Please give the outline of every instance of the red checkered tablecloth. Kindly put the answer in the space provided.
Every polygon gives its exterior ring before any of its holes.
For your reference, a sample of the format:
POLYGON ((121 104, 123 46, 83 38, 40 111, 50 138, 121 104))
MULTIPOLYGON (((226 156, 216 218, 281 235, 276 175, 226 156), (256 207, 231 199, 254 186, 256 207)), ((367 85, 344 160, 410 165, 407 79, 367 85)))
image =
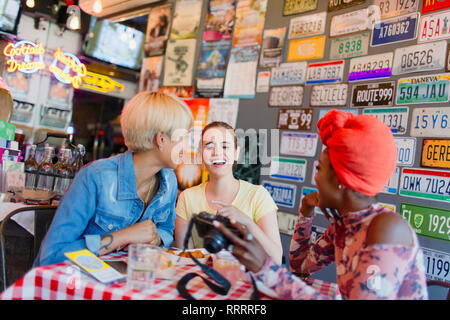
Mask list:
MULTIPOLYGON (((176 284, 181 277, 190 272, 202 273, 197 265, 176 266, 175 277, 171 280, 156 279, 151 289, 147 291, 140 291, 131 289, 126 286, 126 281, 110 285, 105 285, 82 273, 75 266, 65 263, 34 268, 27 273, 18 281, 4 291, 0 296, 1 300, 159 300, 176 300, 183 299, 179 294, 176 288, 176 284)), ((249 300, 253 290, 251 283, 240 280, 232 287, 226 296, 216 294, 203 283, 200 278, 195 278, 188 284, 188 290, 197 300, 249 300)), ((307 282, 322 293, 335 298, 340 299, 339 291, 336 284, 309 278, 307 282)), ((103 257, 106 262, 123 258, 123 254, 113 254, 103 257)), ((270 299, 262 294, 261 299, 270 299)))

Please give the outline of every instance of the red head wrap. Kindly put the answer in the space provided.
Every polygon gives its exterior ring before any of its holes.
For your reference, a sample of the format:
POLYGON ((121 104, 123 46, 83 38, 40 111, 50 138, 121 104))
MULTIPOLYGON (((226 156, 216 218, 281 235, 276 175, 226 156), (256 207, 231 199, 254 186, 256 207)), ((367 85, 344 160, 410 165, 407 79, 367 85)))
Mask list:
POLYGON ((322 143, 327 146, 329 156, 331 163, 340 183, 345 186, 353 190, 368 196, 374 196, 381 191, 384 186, 389 180, 394 172, 396 164, 397 150, 393 136, 390 129, 381 121, 374 116, 366 115, 360 115, 356 116, 352 113, 335 110, 331 110, 324 117, 319 120, 317 124, 322 143))

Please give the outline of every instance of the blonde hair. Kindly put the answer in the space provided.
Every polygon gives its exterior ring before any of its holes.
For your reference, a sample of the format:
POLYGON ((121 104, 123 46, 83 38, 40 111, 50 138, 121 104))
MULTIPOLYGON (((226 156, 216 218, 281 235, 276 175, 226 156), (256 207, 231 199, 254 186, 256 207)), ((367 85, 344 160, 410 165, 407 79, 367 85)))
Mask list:
POLYGON ((165 132, 170 138, 176 130, 181 129, 188 130, 193 123, 193 116, 188 106, 181 100, 177 97, 155 92, 144 91, 134 96, 125 106, 122 111, 120 119, 122 133, 124 137, 126 146, 132 151, 141 151, 153 149, 154 145, 153 141, 157 132, 165 132))

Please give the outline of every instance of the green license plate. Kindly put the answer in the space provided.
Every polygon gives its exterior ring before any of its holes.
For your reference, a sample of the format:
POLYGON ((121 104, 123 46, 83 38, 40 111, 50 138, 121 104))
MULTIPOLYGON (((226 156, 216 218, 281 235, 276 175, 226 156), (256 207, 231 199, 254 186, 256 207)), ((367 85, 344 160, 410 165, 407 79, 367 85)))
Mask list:
POLYGON ((400 212, 404 219, 408 221, 417 234, 428 237, 450 241, 450 211, 438 208, 422 206, 406 203, 401 203, 400 212))
POLYGON ((398 82, 396 100, 396 104, 412 104, 435 103, 448 102, 449 100, 450 74, 439 74, 435 75, 399 79, 398 82))
POLYGON ((344 59, 358 57, 367 55, 368 53, 370 34, 369 32, 364 32, 358 34, 350 35, 332 39, 330 49, 330 59, 344 59))

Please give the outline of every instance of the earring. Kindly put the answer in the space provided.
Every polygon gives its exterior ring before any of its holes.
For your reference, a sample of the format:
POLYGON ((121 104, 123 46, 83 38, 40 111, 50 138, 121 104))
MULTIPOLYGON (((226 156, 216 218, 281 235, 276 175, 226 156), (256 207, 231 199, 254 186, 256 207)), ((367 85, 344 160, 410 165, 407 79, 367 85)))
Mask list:
POLYGON ((339 189, 343 189, 343 187, 340 183, 338 186, 339 189))

